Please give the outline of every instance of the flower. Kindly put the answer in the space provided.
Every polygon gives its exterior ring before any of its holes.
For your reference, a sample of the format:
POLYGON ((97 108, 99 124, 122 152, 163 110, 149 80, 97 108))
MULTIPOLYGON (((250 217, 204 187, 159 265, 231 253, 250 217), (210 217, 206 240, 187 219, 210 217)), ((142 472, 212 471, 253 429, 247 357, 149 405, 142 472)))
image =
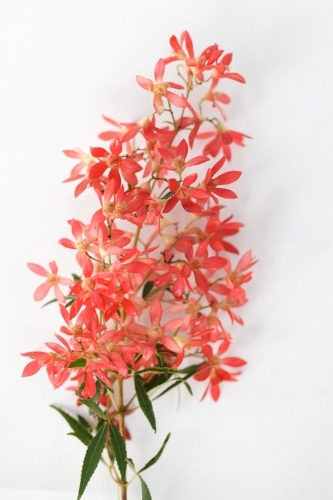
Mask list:
POLYGON ((183 89, 183 86, 175 83, 169 82, 163 82, 162 79, 164 75, 165 69, 165 64, 163 59, 159 59, 155 67, 155 83, 151 80, 137 75, 136 79, 139 85, 146 90, 154 93, 153 105, 157 113, 160 115, 164 112, 164 106, 163 102, 162 97, 164 97, 169 101, 176 106, 181 108, 185 108, 187 104, 185 99, 172 92, 167 89, 170 87, 176 89, 183 89))
POLYGON ((57 300, 63 303, 65 302, 65 298, 59 287, 59 284, 70 286, 73 285, 73 281, 71 279, 65 278, 58 276, 58 269, 54 260, 48 264, 52 272, 49 272, 44 268, 37 264, 31 263, 27 264, 31 271, 46 278, 45 282, 37 288, 34 294, 34 299, 37 301, 44 299, 52 287, 54 288, 54 292, 57 300))
POLYGON ((226 365, 232 367, 239 367, 245 365, 246 363, 243 359, 235 357, 229 357, 221 358, 220 356, 228 349, 230 345, 228 341, 223 341, 219 347, 216 354, 214 354, 211 345, 205 345, 202 349, 203 354, 207 357, 207 361, 200 366, 197 372, 194 376, 194 379, 200 382, 209 378, 209 383, 202 397, 203 400, 209 390, 214 401, 218 401, 220 394, 220 389, 219 385, 224 381, 237 381, 237 377, 242 372, 237 372, 231 373, 223 368, 222 365, 226 365))

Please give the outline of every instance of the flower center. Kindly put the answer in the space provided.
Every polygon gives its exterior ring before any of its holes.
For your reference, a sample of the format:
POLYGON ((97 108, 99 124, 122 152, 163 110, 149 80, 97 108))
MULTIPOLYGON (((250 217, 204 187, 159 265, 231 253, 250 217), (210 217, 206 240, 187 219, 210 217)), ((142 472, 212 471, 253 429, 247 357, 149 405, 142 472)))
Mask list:
POLYGON ((191 269, 197 269, 201 267, 201 261, 197 258, 193 258, 192 260, 191 258, 190 265, 191 269))
POLYGON ((218 183, 218 181, 213 179, 212 179, 206 184, 206 188, 211 191, 215 189, 217 187, 218 183))
POLYGON ((150 337, 154 338, 158 338, 162 336, 163 335, 163 331, 161 327, 162 326, 156 325, 154 326, 153 326, 149 329, 149 333, 150 337))
POLYGON ((50 274, 49 274, 46 281, 51 284, 54 285, 58 283, 58 276, 52 273, 50 274))
POLYGON ((186 199, 188 196, 190 189, 185 187, 182 187, 178 189, 176 195, 179 199, 186 199))
POLYGON ((78 251, 86 251, 88 249, 89 245, 89 244, 86 239, 81 239, 83 240, 78 240, 76 243, 76 247, 78 251))
POLYGON ((173 160, 172 164, 176 171, 181 172, 185 163, 182 157, 180 156, 178 156, 173 160))
POLYGON ((154 84, 153 85, 153 93, 158 96, 164 96, 167 90, 168 86, 168 84, 166 83, 156 83, 154 84))
POLYGON ((116 206, 116 212, 120 214, 123 214, 127 213, 128 209, 128 205, 125 203, 121 203, 117 205, 116 206))
POLYGON ((108 167, 113 168, 111 167, 118 168, 119 165, 117 164, 119 163, 118 158, 112 155, 109 155, 107 159, 106 158, 106 163, 108 167))

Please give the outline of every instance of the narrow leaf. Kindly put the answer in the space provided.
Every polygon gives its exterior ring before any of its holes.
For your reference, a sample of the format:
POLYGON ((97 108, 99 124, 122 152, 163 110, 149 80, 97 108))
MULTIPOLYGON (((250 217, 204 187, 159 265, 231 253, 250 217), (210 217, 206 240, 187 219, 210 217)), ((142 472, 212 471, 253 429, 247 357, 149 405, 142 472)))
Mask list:
POLYGON ((185 381, 184 380, 184 384, 191 396, 193 396, 193 393, 190 385, 185 381))
POLYGON ((143 500, 152 500, 152 498, 149 490, 147 485, 141 477, 140 475, 139 477, 141 483, 142 499, 143 500))
POLYGON ((57 299, 53 299, 49 301, 42 305, 41 308, 43 308, 48 305, 52 303, 57 302, 57 299))
POLYGON ((152 459, 148 461, 146 465, 138 472, 139 474, 145 470, 149 468, 157 462, 162 454, 167 443, 171 435, 171 433, 168 433, 168 434, 162 445, 162 446, 159 451, 152 459))
POLYGON ((181 372, 183 371, 174 369, 167 367, 153 367, 145 369, 144 369, 137 372, 138 374, 147 373, 168 373, 172 374, 183 373, 181 372))
POLYGON ((66 435, 70 435, 75 437, 81 441, 84 445, 89 446, 93 438, 92 437, 89 433, 85 434, 80 434, 73 432, 71 432, 66 435))
POLYGON ((178 373, 184 373, 193 375, 197 371, 200 366, 202 366, 202 363, 198 363, 200 364, 191 365, 179 370, 178 369, 178 373))
POLYGON ((71 306, 74 302, 76 298, 76 297, 72 298, 65 304, 65 306, 66 308, 71 306))
POLYGON ((174 193, 173 192, 169 192, 165 194, 161 199, 168 199, 172 196, 173 196, 174 193))
POLYGON ((82 426, 90 431, 92 428, 89 422, 83 417, 81 415, 77 415, 78 419, 82 426))
POLYGON ((138 400, 138 402, 143 412, 147 418, 154 431, 156 432, 156 421, 153 409, 152 404, 145 390, 139 377, 137 376, 134 377, 135 389, 138 400))
POLYGON ((114 391, 111 387, 107 386, 108 385, 104 383, 101 379, 97 378, 98 382, 105 388, 106 388, 109 392, 114 393, 114 391))
POLYGON ((165 374, 158 374, 153 377, 149 382, 144 382, 144 389, 145 389, 147 393, 153 389, 167 382, 168 380, 171 376, 171 374, 165 374))
POLYGON ((168 392, 172 389, 181 384, 182 383, 186 384, 187 390, 191 393, 189 394, 193 395, 190 386, 184 381, 191 376, 193 375, 191 374, 189 374, 182 378, 172 379, 176 381, 158 395, 152 400, 156 400, 157 399, 168 392))
POLYGON ((104 447, 106 441, 107 423, 104 423, 96 435, 92 440, 90 444, 87 449, 84 459, 81 474, 81 478, 77 500, 79 500, 82 496, 88 483, 96 469, 101 457, 104 447))
POLYGON ((74 273, 72 273, 73 280, 76 281, 80 281, 81 279, 81 277, 74 273))
POLYGON ((142 294, 142 297, 145 298, 149 293, 152 290, 154 283, 153 281, 147 281, 144 286, 142 294))
POLYGON ((74 432, 74 435, 80 439, 85 445, 88 441, 91 441, 91 436, 90 434, 85 427, 83 427, 81 423, 61 409, 53 405, 50 406, 62 415, 69 425, 74 432))
POLYGON ((125 479, 127 464, 127 458, 126 447, 124 439, 121 435, 119 431, 111 421, 109 421, 110 433, 111 443, 112 447, 117 463, 121 477, 122 481, 126 480, 125 479))
POLYGON ((84 358, 80 358, 72 362, 69 366, 69 368, 76 368, 85 367, 87 363, 87 360, 84 358))
POLYGON ((95 412, 98 416, 105 420, 107 419, 107 417, 97 403, 90 399, 84 399, 79 402, 85 405, 95 412))

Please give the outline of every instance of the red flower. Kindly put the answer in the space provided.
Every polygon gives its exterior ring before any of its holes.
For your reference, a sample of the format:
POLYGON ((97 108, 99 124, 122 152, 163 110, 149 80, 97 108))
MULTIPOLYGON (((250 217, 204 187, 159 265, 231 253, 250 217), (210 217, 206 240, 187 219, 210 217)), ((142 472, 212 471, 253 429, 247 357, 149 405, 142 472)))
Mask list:
POLYGON ((225 157, 222 157, 213 167, 208 169, 206 174, 205 179, 201 187, 205 188, 210 194, 210 195, 217 204, 218 200, 214 194, 220 197, 225 198, 237 198, 237 195, 232 191, 228 189, 217 187, 223 185, 229 184, 235 182, 243 173, 239 171, 229 171, 216 177, 213 177, 223 166, 225 162, 225 157))
POLYGON ((161 148, 158 150, 162 157, 166 160, 162 167, 177 172, 180 176, 185 168, 197 165, 209 161, 209 157, 201 155, 197 156, 186 162, 186 158, 188 151, 188 147, 186 141, 183 139, 178 145, 175 149, 167 149, 161 148))
POLYGON ((191 174, 185 178, 181 185, 179 183, 176 179, 173 178, 168 181, 170 191, 174 193, 174 195, 168 199, 165 205, 163 212, 167 213, 171 211, 180 200, 183 207, 187 212, 194 213, 201 213, 202 209, 199 205, 191 200, 192 197, 198 200, 205 200, 209 197, 209 193, 203 189, 197 188, 190 188, 191 184, 197 180, 197 174, 191 174))
POLYGON ((234 357, 219 358, 229 347, 229 342, 223 341, 219 347, 216 355, 214 355, 211 346, 207 345, 202 348, 202 352, 207 357, 207 362, 200 366, 196 375, 194 375, 194 379, 200 381, 206 380, 209 376, 209 383, 202 397, 203 400, 209 389, 212 397, 216 402, 219 398, 220 394, 220 389, 219 384, 225 381, 237 381, 237 376, 242 372, 237 372, 231 373, 221 367, 223 364, 231 367, 239 367, 244 365, 247 363, 240 358, 234 357))

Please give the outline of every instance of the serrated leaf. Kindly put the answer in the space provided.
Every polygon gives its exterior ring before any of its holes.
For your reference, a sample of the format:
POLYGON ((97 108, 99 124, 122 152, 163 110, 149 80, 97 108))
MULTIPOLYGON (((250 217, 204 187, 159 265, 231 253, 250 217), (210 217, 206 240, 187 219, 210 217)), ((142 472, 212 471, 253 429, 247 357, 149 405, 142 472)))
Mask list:
POLYGON ((82 426, 86 428, 87 430, 91 431, 92 429, 92 428, 89 422, 83 417, 81 415, 77 415, 78 419, 82 426))
POLYGON ((156 455, 150 460, 147 463, 143 468, 139 470, 138 474, 149 468, 157 462, 162 454, 167 443, 171 435, 171 433, 168 433, 168 434, 162 445, 162 446, 156 455))
POLYGON ((88 434, 79 434, 75 432, 71 432, 66 435, 70 435, 75 437, 81 441, 84 445, 88 446, 92 440, 93 439, 91 435, 92 434, 86 433, 88 434))
POLYGON ((198 363, 200 364, 191 365, 186 367, 179 370, 178 369, 178 373, 185 373, 191 375, 192 375, 197 372, 198 368, 204 363, 198 363))
POLYGON ((143 500, 152 500, 152 498, 149 490, 147 485, 143 479, 142 479, 140 475, 139 478, 141 483, 142 499, 143 500))
POLYGON ((152 281, 147 281, 144 286, 142 294, 143 299, 144 298, 146 298, 146 297, 152 289, 154 284, 154 282, 152 281))
POLYGON ((76 368, 85 367, 87 363, 87 360, 84 358, 80 358, 72 362, 69 366, 69 368, 76 368))
POLYGON ((101 458, 104 447, 106 441, 107 423, 104 424, 93 439, 87 449, 84 459, 81 473, 81 477, 77 500, 81 498, 89 481, 94 473, 101 458))
POLYGON ((114 393, 114 390, 110 387, 106 386, 108 385, 104 383, 101 379, 97 378, 98 382, 105 388, 109 391, 109 392, 114 393))
POLYGON ((98 416, 105 420, 107 419, 107 417, 97 403, 90 399, 84 399, 79 402, 85 405, 95 412, 98 416))
POLYGON ((156 432, 156 421, 153 409, 152 404, 142 384, 141 380, 138 376, 134 376, 135 389, 139 405, 142 410, 144 414, 147 418, 154 431, 156 432))
POLYGON ((119 431, 111 421, 109 421, 110 435, 111 443, 113 451, 115 456, 122 481, 126 480, 125 479, 127 464, 127 455, 125 442, 119 431))
POLYGON ((53 405, 50 406, 57 411, 67 422, 71 428, 78 439, 85 443, 92 439, 90 434, 85 427, 83 427, 81 423, 61 409, 53 405))
POLYGON ((167 382, 171 376, 171 374, 164 373, 166 374, 157 374, 148 382, 144 381, 144 387, 147 393, 153 389, 167 382))
POLYGON ((180 371, 167 367, 152 367, 150 368, 144 369, 137 372, 136 372, 137 374, 150 373, 166 373, 175 374, 180 373, 180 371))

